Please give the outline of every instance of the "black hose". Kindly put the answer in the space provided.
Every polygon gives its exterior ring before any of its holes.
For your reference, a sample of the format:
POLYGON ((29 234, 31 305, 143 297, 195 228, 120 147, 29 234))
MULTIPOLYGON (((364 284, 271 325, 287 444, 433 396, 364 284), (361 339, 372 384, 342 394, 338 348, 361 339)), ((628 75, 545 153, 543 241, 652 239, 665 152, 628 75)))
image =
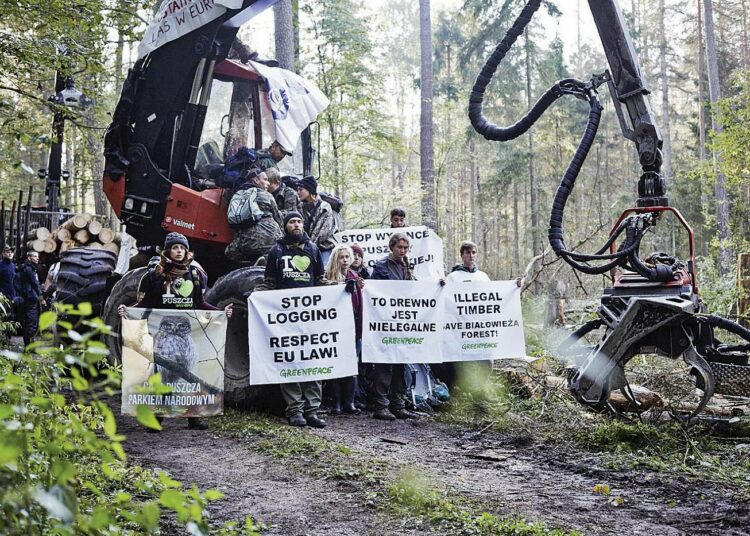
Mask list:
POLYGON ((720 328, 739 336, 745 340, 750 342, 750 329, 745 328, 739 324, 735 322, 717 315, 713 314, 706 317, 697 317, 698 320, 706 323, 714 327, 720 328))
POLYGON ((507 141, 515 138, 527 131, 530 127, 553 102, 563 94, 558 87, 559 95, 555 95, 554 88, 541 97, 525 117, 510 127, 503 128, 490 123, 483 114, 483 101, 486 88, 496 72, 498 66, 517 39, 524 31, 534 14, 540 8, 541 0, 529 0, 503 39, 492 54, 477 77, 470 96, 468 112, 471 123, 475 130, 489 140, 496 141, 507 141))

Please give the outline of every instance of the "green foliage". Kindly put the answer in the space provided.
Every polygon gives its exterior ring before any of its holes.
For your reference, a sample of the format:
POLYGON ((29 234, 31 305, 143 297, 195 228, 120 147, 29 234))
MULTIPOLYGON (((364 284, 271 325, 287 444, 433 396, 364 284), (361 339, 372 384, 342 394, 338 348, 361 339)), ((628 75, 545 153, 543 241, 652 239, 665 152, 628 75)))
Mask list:
MULTIPOLYGON (((60 534, 118 534, 155 533, 165 511, 173 512, 181 525, 192 534, 208 534, 209 521, 204 512, 208 502, 220 499, 223 495, 214 489, 202 493, 194 486, 188 489, 162 472, 156 474, 127 464, 122 442, 126 438, 117 432, 116 420, 105 399, 115 396, 120 384, 119 370, 108 366, 106 346, 97 339, 110 329, 99 319, 86 319, 91 307, 76 308, 67 305, 60 308, 60 314, 45 311, 40 318, 41 340, 31 343, 22 354, 6 350, 0 355, 0 533, 9 535, 60 534)), ((250 521, 242 530, 244 534, 254 534, 250 521)), ((236 534, 239 529, 225 527, 223 534, 236 534)))

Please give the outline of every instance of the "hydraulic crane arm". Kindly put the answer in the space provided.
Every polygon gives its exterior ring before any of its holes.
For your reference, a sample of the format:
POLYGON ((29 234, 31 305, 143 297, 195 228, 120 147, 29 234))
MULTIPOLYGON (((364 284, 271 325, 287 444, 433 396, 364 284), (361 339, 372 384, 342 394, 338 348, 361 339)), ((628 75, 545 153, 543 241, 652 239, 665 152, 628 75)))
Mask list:
POLYGON ((660 174, 662 159, 662 139, 647 97, 650 92, 645 83, 634 47, 617 0, 589 0, 589 4, 609 65, 611 77, 609 88, 624 136, 635 143, 643 173, 639 181, 639 206, 667 206, 667 201, 664 181, 660 174), (625 119, 625 114, 629 121, 629 125, 625 119))

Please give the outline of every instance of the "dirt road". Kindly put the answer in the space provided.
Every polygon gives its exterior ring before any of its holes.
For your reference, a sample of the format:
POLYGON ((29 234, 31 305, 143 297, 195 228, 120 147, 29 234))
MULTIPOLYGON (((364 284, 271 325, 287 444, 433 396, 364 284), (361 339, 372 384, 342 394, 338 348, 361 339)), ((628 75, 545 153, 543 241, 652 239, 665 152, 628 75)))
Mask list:
MULTIPOLYGON (((328 428, 318 431, 306 429, 289 437, 318 441, 316 445, 333 443, 348 463, 361 462, 376 468, 387 483, 395 480, 403 469, 417 470, 426 475, 436 487, 500 516, 520 515, 529 520, 586 534, 639 534, 658 535, 683 534, 750 534, 750 505, 733 499, 733 489, 715 484, 700 486, 684 477, 671 477, 645 470, 614 471, 606 468, 590 453, 551 448, 520 435, 480 432, 424 420, 388 423, 361 417, 330 417, 328 428)), ((228 497, 209 506, 213 522, 242 521, 247 514, 267 525, 263 533, 284 535, 445 534, 439 527, 426 525, 387 507, 387 501, 365 477, 335 475, 336 460, 312 448, 288 457, 274 455, 272 440, 250 433, 239 438, 227 437, 226 429, 239 414, 231 414, 214 423, 214 431, 200 432, 186 430, 182 421, 168 421, 162 434, 147 433, 130 419, 121 419, 120 428, 128 437, 125 446, 132 463, 163 469, 184 482, 196 482, 201 489, 212 487, 224 491, 228 497), (257 448, 262 439, 265 449, 257 448)), ((289 434, 280 422, 271 418, 271 426, 289 434)))

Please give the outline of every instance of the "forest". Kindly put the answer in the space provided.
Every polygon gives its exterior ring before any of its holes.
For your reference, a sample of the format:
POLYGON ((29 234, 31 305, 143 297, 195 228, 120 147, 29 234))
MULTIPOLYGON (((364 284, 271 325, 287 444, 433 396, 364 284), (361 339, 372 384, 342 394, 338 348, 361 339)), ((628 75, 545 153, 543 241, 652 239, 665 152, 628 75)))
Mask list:
MULTIPOLYGON (((278 0, 241 26, 228 57, 268 59, 314 83, 330 102, 310 129, 318 155, 312 170, 321 188, 343 201, 345 229, 388 229, 392 208, 405 209, 407 221, 442 237, 446 272, 462 260, 460 245, 470 240, 478 246, 477 267, 520 296, 516 320, 492 319, 498 328, 519 326, 523 358, 459 364, 445 400, 419 407, 416 394, 394 423, 370 415, 373 404, 335 414, 326 390, 322 413, 329 423, 300 425, 274 410, 284 406, 278 388, 272 394, 248 383, 247 362, 261 336, 248 338, 252 293, 263 279, 264 266, 244 266, 209 284, 186 268, 178 274, 188 299, 206 286, 206 305, 219 317, 220 352, 201 323, 198 346, 190 342, 191 364, 162 368, 145 318, 129 318, 144 274, 167 258, 131 271, 105 290, 117 303, 59 303, 38 311, 36 339, 23 348, 5 296, 0 296, 0 534, 745 534, 750 523, 750 405, 744 393, 720 391, 699 371, 716 366, 717 386, 732 383, 718 371, 746 362, 750 339, 750 0, 618 0, 648 88, 662 143, 662 173, 670 206, 679 210, 694 233, 695 264, 679 266, 697 272, 671 299, 702 301, 661 333, 663 339, 643 337, 606 381, 604 398, 594 404, 571 386, 581 378, 578 359, 595 355, 613 331, 598 307, 612 286, 615 272, 587 275, 575 270, 550 245, 548 224, 559 185, 586 129, 590 109, 584 99, 562 98, 516 139, 502 143, 488 141, 471 127, 468 99, 483 66, 528 0, 278 0), (162 372, 218 402, 218 414, 181 413, 181 406, 163 420, 141 402, 173 392, 162 372), (140 350, 146 363, 127 403, 124 356, 140 350), (193 370, 210 370, 195 353, 216 351, 210 382, 193 370), (244 385, 234 391, 224 384, 241 361, 244 385), (209 416, 210 426, 193 428, 191 420, 209 416), (145 333, 121 327, 140 320, 145 333), (590 328, 606 328, 596 342, 590 328), (622 381, 621 390, 610 389, 609 380, 622 381)), ((140 45, 165 0, 0 0, 0 197, 3 213, 3 242, 11 204, 21 207, 29 191, 34 209, 50 208, 44 186, 58 156, 61 175, 59 206, 75 215, 61 225, 68 235, 105 229, 116 257, 121 247, 122 226, 105 193, 105 137, 140 45), (83 104, 67 107, 57 97, 66 88, 83 104)), ((512 126, 556 81, 573 78, 589 82, 610 68, 588 5, 598 0, 541 0, 541 9, 519 36, 484 93, 483 114, 494 124, 512 126)), ((563 226, 570 249, 593 252, 607 241, 622 212, 635 206, 642 168, 634 141, 626 139, 606 82, 595 90, 603 107, 600 128, 568 200, 563 226)), ((640 245, 644 257, 657 251, 688 260, 692 237, 670 213, 640 245)), ((265 307, 271 325, 316 321, 314 311, 265 307)), ((470 311, 505 311, 505 295, 477 291, 470 311)), ((416 319, 416 300, 390 319, 416 319)), ((394 335, 383 345, 431 338, 394 335)), ((224 118, 208 118, 207 124, 223 136, 224 118)), ((355 351, 343 357, 363 377, 355 351)), ((181 246, 190 266, 185 235, 165 249, 181 246)), ((739 366, 737 385, 748 385, 747 369, 739 366)), ((429 391, 440 383, 424 373, 429 391)), ((184 330, 188 320, 164 329, 184 330)), ((299 274, 311 263, 292 264, 299 274)))
MULTIPOLYGON (((585 105, 570 98, 558 102, 524 138, 503 144, 486 142, 471 129, 466 112, 468 93, 481 66, 517 14, 521 2, 477 0, 420 3, 395 0, 373 4, 349 0, 294 2, 288 12, 293 22, 287 29, 282 18, 264 18, 239 32, 244 43, 268 56, 285 53, 272 38, 290 32, 295 70, 315 81, 332 102, 319 121, 320 182, 344 199, 347 228, 381 226, 393 206, 404 205, 413 223, 434 223, 445 244, 447 266, 457 260, 460 241, 470 239, 480 245, 483 269, 497 279, 521 275, 529 262, 541 255, 531 270, 533 294, 544 294, 552 281, 563 280, 572 298, 596 293, 601 280, 577 281, 571 271, 546 250, 546 224, 553 194, 586 122, 585 105), (420 12, 431 11, 428 32, 420 22, 420 12), (419 160, 426 147, 431 147, 431 164, 419 160), (428 47, 429 70, 419 52, 428 47)), ((736 255, 747 250, 748 177, 745 157, 748 61, 747 8, 745 0, 714 2, 660 0, 651 2, 633 0, 622 5, 651 94, 650 98, 664 141, 664 172, 670 203, 682 212, 694 230, 706 290, 716 297, 715 307, 726 314, 737 300, 736 287, 717 274, 736 274, 736 255)), ((0 191, 6 200, 33 184, 39 205, 45 201, 37 170, 47 167, 53 111, 47 97, 54 93, 56 72, 73 74, 76 86, 95 103, 65 121, 64 166, 71 177, 63 184, 61 204, 76 211, 114 216, 101 190, 103 136, 153 3, 133 2, 40 5, 23 1, 7 5, 3 25, 0 155, 0 191)), ((489 89, 485 112, 497 125, 513 123, 554 81, 572 76, 586 80, 607 66, 585 1, 571 2, 548 2, 508 56, 489 89)), ((623 138, 606 88, 600 88, 605 110, 600 131, 572 196, 566 226, 570 243, 591 245, 602 243, 618 213, 633 204, 639 171, 633 144, 623 138)), ((686 247, 686 237, 673 225, 657 247, 686 247)))

